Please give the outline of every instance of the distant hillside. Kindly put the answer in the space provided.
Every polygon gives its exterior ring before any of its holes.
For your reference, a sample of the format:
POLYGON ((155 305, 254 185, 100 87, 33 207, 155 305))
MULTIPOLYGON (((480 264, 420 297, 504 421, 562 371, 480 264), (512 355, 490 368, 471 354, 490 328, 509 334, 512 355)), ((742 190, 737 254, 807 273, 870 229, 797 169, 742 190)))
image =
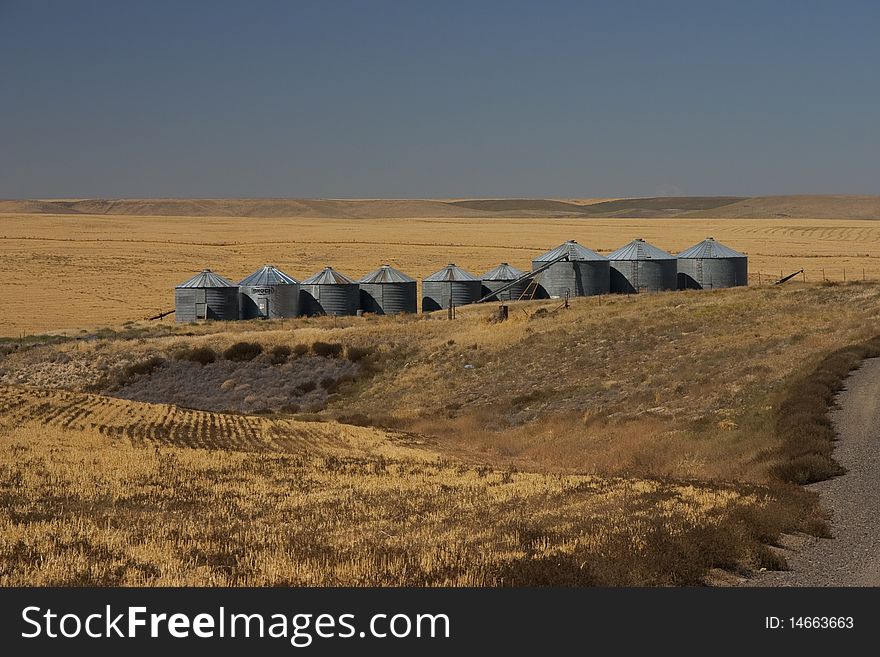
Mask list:
POLYGON ((880 196, 828 195, 796 195, 747 198, 734 203, 713 209, 692 211, 682 215, 715 218, 769 218, 792 217, 824 219, 880 219, 880 196))
POLYGON ((650 197, 648 198, 622 199, 596 203, 583 207, 587 213, 594 216, 650 217, 657 216, 679 216, 683 213, 691 211, 699 212, 722 208, 746 199, 742 197, 650 197))
POLYGON ((91 215, 277 217, 352 218, 420 218, 443 217, 482 218, 504 217, 665 218, 705 217, 710 218, 769 218, 790 217, 840 219, 880 219, 880 196, 803 195, 797 196, 739 197, 655 197, 607 200, 587 203, 549 199, 392 200, 276 199, 128 199, 34 200, 0 200, 0 213, 35 214, 87 214, 91 215))
POLYGON ((345 200, 305 199, 123 199, 119 200, 85 199, 57 201, 0 201, 0 212, 11 213, 63 213, 144 216, 223 216, 246 217, 340 217, 363 218, 436 217, 452 216, 478 217, 492 214, 483 211, 462 209, 443 201, 417 200, 345 200))

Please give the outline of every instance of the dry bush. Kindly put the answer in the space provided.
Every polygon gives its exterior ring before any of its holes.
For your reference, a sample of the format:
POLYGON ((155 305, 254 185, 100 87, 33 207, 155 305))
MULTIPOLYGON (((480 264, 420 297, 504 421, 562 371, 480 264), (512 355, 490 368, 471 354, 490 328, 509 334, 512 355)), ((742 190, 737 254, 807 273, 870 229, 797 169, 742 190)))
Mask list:
POLYGON ((321 342, 314 342, 311 349, 316 356, 327 357, 338 357, 342 352, 344 347, 340 344, 321 342))
POLYGON ((369 356, 372 352, 372 349, 360 347, 349 345, 345 350, 345 357, 352 362, 358 362, 369 356))
POLYGON ((263 352, 263 348, 261 344, 253 342, 237 342, 226 349, 223 353, 224 359, 236 362, 241 362, 253 360, 263 352))
POLYGON ((271 363, 276 365, 286 362, 290 356, 292 352, 291 348, 287 345, 274 345, 269 353, 271 363))
POLYGON ((217 358, 215 351, 208 347, 186 347, 176 350, 172 354, 172 358, 176 360, 181 360, 198 363, 203 365, 215 362, 217 358))
POLYGON ((852 370, 857 368, 863 359, 880 356, 880 336, 867 342, 837 350, 822 359, 818 367, 802 379, 794 382, 777 412, 776 431, 782 443, 779 453, 781 460, 770 469, 773 475, 784 481, 802 485, 830 478, 845 473, 844 469, 833 458, 834 429, 828 414, 835 396, 843 387, 843 381, 852 370))

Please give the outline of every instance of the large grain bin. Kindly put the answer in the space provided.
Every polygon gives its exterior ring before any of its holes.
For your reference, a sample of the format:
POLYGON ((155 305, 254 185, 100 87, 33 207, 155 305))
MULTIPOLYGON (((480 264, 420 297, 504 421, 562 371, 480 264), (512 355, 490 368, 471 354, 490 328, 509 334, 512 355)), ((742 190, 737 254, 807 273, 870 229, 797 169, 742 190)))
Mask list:
POLYGON ((748 257, 716 241, 711 236, 707 239, 678 254, 678 289, 708 289, 748 285, 748 257))
POLYGON ((354 280, 328 266, 322 270, 301 283, 301 313, 309 315, 333 315, 338 316, 355 315, 359 307, 359 286, 354 280))
POLYGON ((239 293, 238 286, 231 281, 215 273, 209 269, 205 269, 195 276, 175 288, 175 317, 177 322, 189 322, 208 319, 217 320, 237 320, 239 316, 239 293))
POLYGON ((389 265, 385 264, 378 269, 370 273, 359 281, 360 289, 360 308, 365 312, 380 314, 388 314, 413 313, 417 312, 417 284, 415 280, 389 265))
POLYGON ((453 264, 448 264, 445 268, 423 279, 422 292, 422 311, 427 312, 449 308, 451 303, 456 307, 476 302, 481 298, 482 284, 479 279, 453 264))
POLYGON ((658 248, 638 238, 610 254, 608 258, 611 265, 611 291, 618 293, 633 293, 672 290, 677 289, 677 258, 669 253, 658 248))
POLYGON ((486 300, 505 301, 514 301, 522 299, 530 280, 520 280, 526 273, 504 262, 482 276, 482 287, 481 296, 485 297, 508 285, 514 281, 518 282, 499 293, 486 300))
POLYGON ((298 281, 271 265, 266 265, 239 282, 239 315, 241 319, 294 317, 298 315, 299 306, 300 286, 298 281))
POLYGON ((533 272, 553 262, 548 268, 535 277, 543 294, 552 298, 564 297, 567 293, 571 296, 589 296, 609 293, 610 273, 608 259, 601 255, 579 244, 572 239, 531 261, 533 272))

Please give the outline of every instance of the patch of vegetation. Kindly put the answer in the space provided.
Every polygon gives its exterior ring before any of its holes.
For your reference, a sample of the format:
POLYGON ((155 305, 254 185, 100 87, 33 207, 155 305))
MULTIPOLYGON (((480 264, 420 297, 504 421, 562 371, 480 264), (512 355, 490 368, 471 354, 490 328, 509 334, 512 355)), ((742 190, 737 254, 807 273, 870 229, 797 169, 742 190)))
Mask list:
POLYGON ((849 373, 858 367, 863 359, 880 356, 880 336, 864 343, 837 350, 826 356, 812 372, 791 386, 788 395, 778 407, 776 425, 776 432, 783 442, 779 452, 782 461, 773 466, 771 472, 777 478, 783 481, 802 485, 819 481, 843 474, 846 470, 835 461, 832 454, 835 434, 828 412, 849 373))
POLYGON ((189 348, 186 347, 176 350, 172 354, 172 358, 176 360, 193 362, 205 365, 217 361, 217 355, 215 351, 208 347, 199 347, 189 348))
POLYGON ((270 362, 274 365, 285 363, 291 355, 292 349, 286 345, 276 345, 270 350, 269 354, 270 362))
POLYGON ((224 359, 235 362, 241 362, 250 361, 260 356, 263 352, 263 347, 259 343, 251 342, 237 342, 226 349, 223 353, 224 359))
POLYGON ((343 347, 341 344, 318 341, 312 344, 312 353, 318 356, 331 358, 338 357, 343 351, 343 347))
POLYGON ((369 356, 372 352, 372 349, 354 346, 348 346, 345 350, 345 357, 352 362, 358 362, 369 356))
POLYGON ((143 377, 150 375, 162 367, 166 363, 165 359, 159 356, 152 356, 146 359, 125 366, 116 372, 111 384, 111 387, 120 388, 128 385, 137 379, 143 377))

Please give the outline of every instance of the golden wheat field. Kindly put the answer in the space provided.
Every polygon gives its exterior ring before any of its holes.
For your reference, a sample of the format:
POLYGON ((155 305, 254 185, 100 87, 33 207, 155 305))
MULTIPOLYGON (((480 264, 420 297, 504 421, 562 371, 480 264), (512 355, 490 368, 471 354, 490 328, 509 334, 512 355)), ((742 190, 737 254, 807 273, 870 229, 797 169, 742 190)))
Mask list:
POLYGON ((710 235, 749 255, 751 279, 755 283, 805 268, 807 281, 831 280, 880 279, 880 222, 839 219, 765 219, 477 218, 431 217, 376 219, 213 217, 147 217, 143 216, 0 214, 0 271, 11 295, 25 295, 14 311, 0 318, 0 335, 12 336, 47 331, 113 326, 173 308, 173 287, 206 266, 236 281, 264 264, 271 263, 302 280, 327 264, 357 278, 387 262, 420 279, 451 261, 479 275, 502 261, 527 270, 531 259, 565 240, 574 239, 604 254, 638 236, 676 253, 710 235))
POLYGON ((603 585, 702 584, 759 568, 785 567, 773 546, 783 532, 825 533, 825 512, 800 484, 834 469, 813 415, 797 426, 808 446, 792 448, 779 428, 783 409, 795 409, 805 381, 832 351, 876 337, 880 310, 879 224, 857 220, 478 217, 356 218, 157 217, 7 214, 1 217, 0 267, 18 304, 0 326, 0 470, 0 585, 603 585), (386 261, 419 278, 452 261, 478 274, 503 260, 527 269, 531 258, 569 238, 605 253, 637 236, 676 252, 709 235, 750 255, 750 288, 573 299, 568 309, 555 300, 513 303, 508 321, 498 322, 492 307, 462 307, 453 322, 444 315, 328 318, 181 325, 142 317, 173 307, 172 287, 206 265, 236 280, 268 261, 301 278, 328 264, 357 277, 386 261), (808 276, 777 287, 763 280, 803 267, 808 276))

